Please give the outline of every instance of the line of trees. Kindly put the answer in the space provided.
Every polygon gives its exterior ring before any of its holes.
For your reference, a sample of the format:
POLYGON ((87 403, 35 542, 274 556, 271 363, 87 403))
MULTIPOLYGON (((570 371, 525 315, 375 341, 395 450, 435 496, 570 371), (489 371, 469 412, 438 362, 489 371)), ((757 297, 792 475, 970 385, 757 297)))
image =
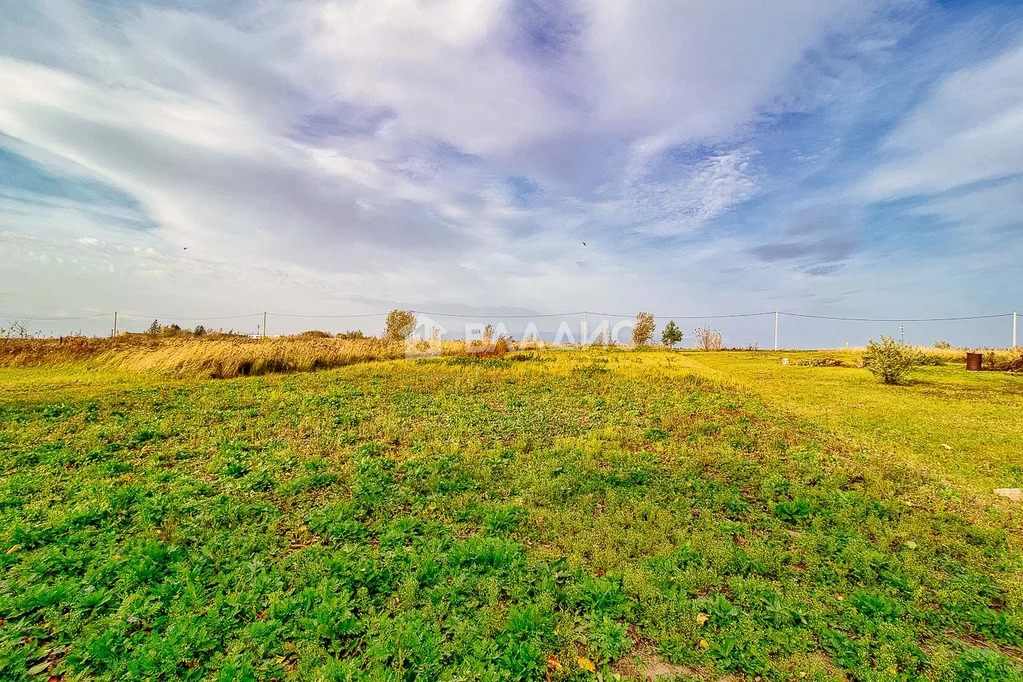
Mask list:
MULTIPOLYGON (((636 317, 632 332, 632 345, 643 346, 649 343, 653 337, 655 329, 655 321, 653 313, 639 312, 636 317)), ((723 337, 720 331, 706 327, 694 330, 694 339, 697 347, 706 351, 719 350, 723 349, 723 337)), ((668 348, 672 348, 683 341, 683 333, 674 320, 670 320, 663 329, 661 335, 661 343, 668 348)))
MULTIPOLYGON (((386 341, 401 342, 407 340, 414 334, 418 322, 414 311, 395 309, 389 312, 386 318, 383 336, 386 341)), ((634 346, 645 346, 653 340, 656 327, 655 316, 648 312, 639 312, 633 324, 631 341, 634 346)), ((196 326, 194 330, 184 330, 176 324, 163 325, 155 318, 147 329, 147 333, 153 335, 173 336, 190 333, 196 337, 205 336, 209 332, 202 324, 196 326)), ((704 328, 694 330, 694 338, 696 346, 704 350, 720 350, 723 346, 723 339, 720 331, 704 328)), ((660 341, 666 347, 673 348, 684 340, 684 334, 674 320, 669 320, 661 332, 660 341)), ((302 332, 299 336, 309 337, 353 339, 367 338, 361 330, 351 331, 333 335, 328 332, 314 331, 302 332)), ((487 324, 483 333, 483 344, 489 344, 494 338, 494 326, 487 324)), ((597 344, 614 345, 609 333, 606 329, 597 344)), ((439 330, 433 329, 433 335, 437 334, 439 330)))

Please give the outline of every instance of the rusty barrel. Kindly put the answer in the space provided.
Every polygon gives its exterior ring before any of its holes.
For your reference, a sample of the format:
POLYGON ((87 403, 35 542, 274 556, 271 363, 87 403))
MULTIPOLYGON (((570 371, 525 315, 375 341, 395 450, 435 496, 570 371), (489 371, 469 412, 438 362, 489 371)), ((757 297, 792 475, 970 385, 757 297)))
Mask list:
POLYGON ((966 369, 969 371, 980 371, 982 368, 982 353, 976 353, 968 352, 966 355, 966 369))

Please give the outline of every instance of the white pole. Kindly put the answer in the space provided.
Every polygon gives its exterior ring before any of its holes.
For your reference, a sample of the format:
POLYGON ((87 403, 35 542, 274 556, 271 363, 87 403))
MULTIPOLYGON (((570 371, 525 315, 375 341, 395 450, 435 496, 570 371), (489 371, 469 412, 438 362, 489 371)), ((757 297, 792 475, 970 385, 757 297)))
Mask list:
POLYGON ((114 313, 113 328, 113 332, 112 336, 115 337, 117 336, 117 318, 118 314, 116 310, 114 313))
POLYGON ((777 351, 778 349, 778 344, 779 322, 779 313, 777 310, 775 313, 774 342, 774 350, 777 351))
POLYGON ((262 336, 263 339, 267 338, 266 337, 266 324, 267 314, 265 311, 263 314, 262 336))
POLYGON ((588 337, 587 312, 584 310, 582 314, 581 339, 581 345, 585 345, 587 341, 588 337))

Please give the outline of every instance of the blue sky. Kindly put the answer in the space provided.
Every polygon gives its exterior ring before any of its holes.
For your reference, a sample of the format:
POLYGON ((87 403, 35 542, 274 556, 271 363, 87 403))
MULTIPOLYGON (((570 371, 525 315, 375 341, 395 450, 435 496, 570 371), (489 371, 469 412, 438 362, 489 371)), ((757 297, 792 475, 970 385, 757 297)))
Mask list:
MULTIPOLYGON (((0 313, 22 317, 62 317, 121 310, 129 327, 150 315, 220 316, 266 310, 310 314, 360 314, 400 307, 439 311, 547 312, 586 310, 698 315, 769 310, 852 317, 946 317, 1023 310, 1023 8, 1011 2, 737 1, 715 3, 498 0, 301 0, 289 2, 40 2, 0 6, 0 301, 0 313)), ((791 320, 790 345, 862 344, 868 335, 897 332, 898 324, 840 324, 791 320)), ((927 344, 940 337, 972 345, 1008 343, 1008 321, 908 325, 910 339, 927 344)), ((761 318, 720 322, 731 344, 769 343, 773 328, 761 318)), ((108 320, 35 323, 41 330, 102 332, 108 320)), ((379 320, 321 322, 291 318, 283 330, 319 326, 379 328, 379 320)))

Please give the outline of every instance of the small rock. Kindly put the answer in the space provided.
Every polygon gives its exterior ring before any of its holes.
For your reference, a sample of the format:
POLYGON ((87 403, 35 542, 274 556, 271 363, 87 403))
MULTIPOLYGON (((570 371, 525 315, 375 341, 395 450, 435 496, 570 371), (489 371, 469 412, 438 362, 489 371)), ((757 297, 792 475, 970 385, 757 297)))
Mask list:
POLYGON ((789 360, 787 357, 783 357, 782 360, 782 365, 787 365, 789 364, 789 360))
POLYGON ((1023 491, 1019 488, 1000 488, 993 491, 995 495, 1007 498, 1013 501, 1018 502, 1023 501, 1023 491))

